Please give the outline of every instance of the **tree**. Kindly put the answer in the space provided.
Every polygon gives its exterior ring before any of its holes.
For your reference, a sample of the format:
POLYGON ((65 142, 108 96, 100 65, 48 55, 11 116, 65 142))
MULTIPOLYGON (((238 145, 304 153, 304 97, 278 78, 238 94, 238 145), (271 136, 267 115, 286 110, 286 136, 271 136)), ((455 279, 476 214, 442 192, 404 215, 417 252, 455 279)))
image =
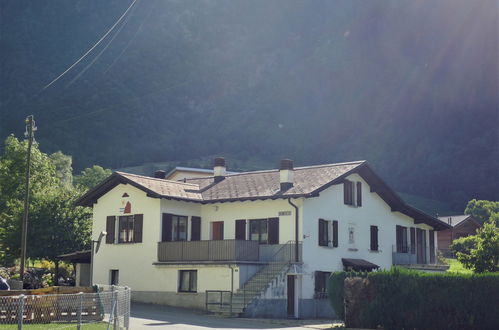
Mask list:
POLYGON ((81 186, 83 188, 87 190, 91 189, 94 187, 107 177, 112 174, 112 170, 102 168, 101 166, 95 165, 90 168, 87 168, 82 171, 80 175, 79 175, 74 178, 74 182, 77 186, 81 186))
POLYGON ((465 214, 471 215, 472 216, 483 224, 495 213, 499 213, 499 201, 478 200, 474 199, 469 201, 465 210, 465 214))
POLYGON ((479 229, 477 235, 469 236, 455 240, 451 247, 456 254, 458 260, 467 268, 479 273, 484 272, 494 272, 499 270, 499 230, 496 221, 492 218, 485 223, 483 227, 479 229))
POLYGON ((57 151, 49 156, 50 159, 55 167, 56 172, 55 173, 56 177, 59 179, 61 184, 65 187, 71 187, 73 178, 72 173, 72 157, 68 155, 63 154, 61 151, 57 151))
MULTIPOLYGON (((91 226, 91 212, 90 208, 75 207, 73 202, 85 191, 81 188, 75 188, 71 183, 71 157, 59 152, 49 156, 39 150, 35 145, 32 151, 32 172, 30 188, 30 195, 28 237, 27 256, 31 258, 43 258, 56 262, 57 255, 77 250, 90 248, 91 226)), ((0 157, 0 250, 5 264, 11 264, 20 254, 21 221, 23 214, 24 176, 26 152, 26 143, 18 141, 15 137, 9 136, 6 141, 5 152, 0 157)))

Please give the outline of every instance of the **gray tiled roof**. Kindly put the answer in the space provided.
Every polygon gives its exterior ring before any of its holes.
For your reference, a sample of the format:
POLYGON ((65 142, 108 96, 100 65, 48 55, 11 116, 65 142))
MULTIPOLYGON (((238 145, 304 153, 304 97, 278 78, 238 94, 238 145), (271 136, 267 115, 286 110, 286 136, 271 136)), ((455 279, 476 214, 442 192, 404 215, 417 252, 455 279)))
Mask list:
POLYGON ((224 180, 215 184, 213 177, 187 179, 186 182, 198 184, 204 202, 205 201, 233 200, 244 199, 279 198, 307 195, 311 193, 364 163, 364 161, 359 161, 355 162, 302 167, 294 168, 294 186, 283 192, 280 191, 280 175, 278 169, 263 171, 249 172, 227 175, 224 180))
POLYGON ((226 175, 225 179, 217 183, 214 182, 214 177, 209 177, 190 179, 183 181, 174 181, 120 172, 115 173, 162 197, 168 198, 181 199, 203 202, 209 202, 233 200, 279 198, 304 196, 311 193, 364 163, 364 161, 354 162, 301 167, 294 168, 294 186, 284 192, 280 192, 280 184, 279 169, 231 174, 226 175))
POLYGON ((144 176, 127 173, 123 172, 114 172, 119 175, 161 196, 182 199, 186 199, 199 201, 203 200, 201 194, 193 191, 198 190, 198 185, 194 184, 177 181, 167 180, 144 176))
POLYGON ((457 226, 459 224, 465 220, 471 217, 470 215, 454 215, 450 216, 438 217, 438 219, 444 222, 449 224, 453 227, 457 226), (449 218, 451 219, 450 224, 449 222, 449 218))

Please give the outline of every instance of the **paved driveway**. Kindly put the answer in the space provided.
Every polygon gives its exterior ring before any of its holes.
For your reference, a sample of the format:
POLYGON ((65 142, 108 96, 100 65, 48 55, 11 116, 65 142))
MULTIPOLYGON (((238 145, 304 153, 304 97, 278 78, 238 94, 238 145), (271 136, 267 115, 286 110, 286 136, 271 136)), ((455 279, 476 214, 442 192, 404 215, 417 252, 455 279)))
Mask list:
MULTIPOLYGON (((146 329, 150 330, 157 329, 284 329, 288 330, 318 328, 327 328, 328 321, 323 322, 315 320, 310 322, 315 325, 304 325, 304 321, 282 320, 261 320, 233 318, 224 318, 202 313, 204 312, 185 309, 150 304, 132 303, 131 310, 130 329, 135 330, 139 330, 146 329)), ((331 325, 329 320, 329 326, 331 325)))

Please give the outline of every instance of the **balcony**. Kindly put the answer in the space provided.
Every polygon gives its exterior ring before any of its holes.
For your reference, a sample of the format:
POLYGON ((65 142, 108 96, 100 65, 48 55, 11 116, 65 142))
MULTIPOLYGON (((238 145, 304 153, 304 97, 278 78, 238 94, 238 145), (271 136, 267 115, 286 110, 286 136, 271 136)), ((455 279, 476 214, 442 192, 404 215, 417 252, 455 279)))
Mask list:
MULTIPOLYGON (((260 244, 256 241, 244 240, 205 240, 203 241, 188 241, 158 242, 158 262, 180 262, 203 261, 234 261, 257 262, 269 263, 270 262, 291 262, 295 261, 296 247, 295 241, 290 241, 284 244, 268 245, 264 244, 260 244)), ((298 245, 299 260, 301 260, 301 241, 298 245)))
POLYGON ((428 271, 444 271, 448 269, 448 265, 443 265, 437 258, 435 253, 435 249, 430 249, 429 247, 416 245, 414 246, 409 245, 407 246, 393 246, 392 251, 392 261, 393 265, 400 265, 409 268, 428 271))
POLYGON ((187 261, 259 261, 259 244, 257 241, 235 240, 207 240, 203 241, 188 241, 158 242, 158 262, 164 262, 187 261))

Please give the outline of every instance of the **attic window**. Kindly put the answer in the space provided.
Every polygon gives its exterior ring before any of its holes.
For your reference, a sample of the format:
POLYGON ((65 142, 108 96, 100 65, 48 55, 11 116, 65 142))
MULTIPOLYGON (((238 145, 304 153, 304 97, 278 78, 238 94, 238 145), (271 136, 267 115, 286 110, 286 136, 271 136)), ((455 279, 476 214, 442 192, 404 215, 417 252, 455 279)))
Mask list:
POLYGON ((124 197, 129 197, 129 196, 126 192, 121 196, 124 197))
POLYGON ((355 206, 359 207, 362 206, 362 184, 360 181, 354 182, 348 180, 344 180, 344 204, 347 205, 355 206))

